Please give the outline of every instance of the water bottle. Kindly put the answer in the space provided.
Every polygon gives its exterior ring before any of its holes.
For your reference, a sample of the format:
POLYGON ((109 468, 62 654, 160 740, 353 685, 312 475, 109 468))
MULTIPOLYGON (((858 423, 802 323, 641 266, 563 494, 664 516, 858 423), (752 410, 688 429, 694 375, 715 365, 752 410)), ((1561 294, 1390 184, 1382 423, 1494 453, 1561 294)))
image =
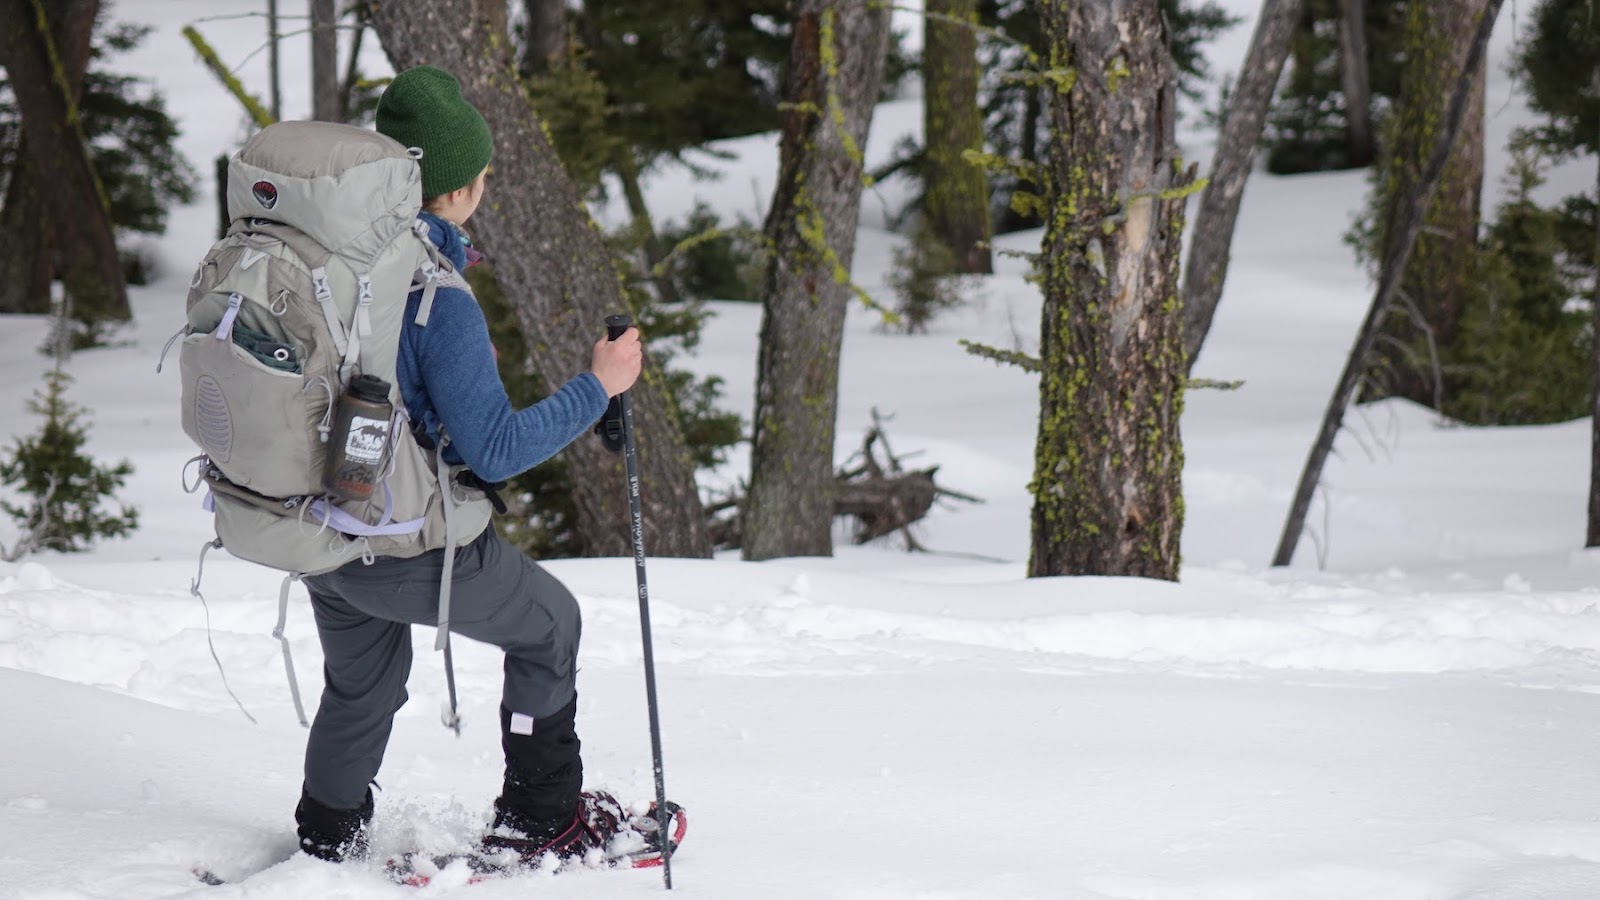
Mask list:
POLYGON ((330 437, 324 479, 324 490, 343 501, 362 501, 370 499, 381 476, 384 457, 389 441, 393 409, 388 399, 389 383, 379 377, 363 374, 355 377, 339 401, 330 437))

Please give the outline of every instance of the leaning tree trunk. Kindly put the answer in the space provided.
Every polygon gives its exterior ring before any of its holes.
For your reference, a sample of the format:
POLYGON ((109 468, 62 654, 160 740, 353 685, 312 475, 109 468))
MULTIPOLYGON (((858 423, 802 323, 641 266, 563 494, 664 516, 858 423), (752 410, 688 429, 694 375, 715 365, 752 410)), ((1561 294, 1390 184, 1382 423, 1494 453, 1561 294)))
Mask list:
POLYGON ((1371 111, 1372 103, 1369 60, 1366 37, 1366 0, 1340 0, 1340 14, 1341 82, 1346 114, 1349 145, 1349 164, 1354 167, 1364 167, 1371 164, 1375 150, 1371 111))
MULTIPOLYGON (((588 367, 593 343, 604 334, 604 317, 628 309, 615 264, 576 187, 564 171, 526 98, 504 33, 495 31, 470 0, 414 0, 379 5, 371 21, 396 71, 430 61, 441 61, 462 81, 465 97, 483 113, 495 137, 494 159, 488 197, 472 220, 473 230, 494 262, 496 276, 511 303, 534 356, 533 366, 548 385, 559 385, 588 367)), ((650 366, 633 391, 634 420, 638 435, 641 495, 650 552, 661 555, 706 557, 711 550, 691 459, 659 371, 650 366)), ((628 498, 620 457, 606 452, 598 440, 585 436, 564 451, 571 468, 580 539, 587 554, 627 555, 632 553, 628 498)))
POLYGON ((1323 468, 1374 347, 1386 313, 1393 304, 1425 223, 1430 201, 1441 182, 1471 107, 1481 102, 1481 79, 1488 40, 1503 0, 1488 0, 1475 24, 1460 70, 1465 74, 1447 94, 1446 107, 1431 134, 1431 144, 1420 172, 1396 203, 1396 217, 1389 232, 1380 269, 1377 289, 1325 412, 1319 432, 1309 452, 1273 560, 1273 566, 1287 566, 1291 562, 1323 468))
POLYGON ((744 559, 759 560, 782 556, 831 555, 832 490, 839 359, 849 288, 845 282, 852 262, 864 173, 862 151, 881 84, 889 34, 889 6, 866 0, 795 0, 787 101, 781 132, 779 177, 764 231, 775 252, 765 275, 750 485, 744 512, 744 559))
POLYGON ((963 157, 964 152, 983 150, 983 119, 977 96, 979 77, 977 63, 977 0, 928 0, 924 20, 924 47, 921 60, 924 83, 924 138, 926 149, 926 215, 931 234, 952 253, 957 272, 972 274, 992 272, 991 233, 988 183, 983 170, 963 157))
POLYGON ((1230 263, 1231 245, 1245 184, 1251 171, 1269 109, 1305 0, 1265 0, 1242 70, 1230 94, 1215 153, 1210 178, 1199 205, 1183 285, 1184 344, 1188 371, 1192 369, 1213 320, 1230 263))
POLYGON ((1180 415, 1185 377, 1178 275, 1186 188, 1192 183, 1193 169, 1181 171, 1174 134, 1176 77, 1157 0, 1047 0, 1039 4, 1049 51, 1050 116, 1049 205, 1044 243, 1041 405, 1034 478, 1030 575, 1102 574, 1177 579, 1182 524, 1180 415))
MULTIPOLYGON (((42 0, 0 0, 0 64, 6 68, 26 139, 24 143, 36 178, 40 200, 47 213, 59 274, 79 321, 129 320, 131 313, 104 190, 95 172, 78 117, 76 94, 81 92, 82 68, 76 71, 79 87, 72 87, 77 49, 64 53, 57 46, 42 0)), ((83 48, 81 58, 86 65, 88 37, 97 3, 81 0, 70 7, 55 7, 74 30, 64 46, 83 48)))
MULTIPOLYGON (((1475 74, 1469 107, 1438 187, 1428 207, 1422 232, 1403 276, 1397 304, 1383 320, 1369 397, 1400 396, 1437 409, 1447 388, 1433 364, 1434 348, 1452 344, 1468 297, 1474 288, 1484 159, 1484 71, 1475 74)), ((1379 248, 1386 246, 1402 199, 1419 177, 1453 87, 1458 83, 1484 0, 1438 0, 1407 4, 1405 35, 1407 58, 1400 93, 1390 114, 1389 136, 1380 161, 1379 248)))

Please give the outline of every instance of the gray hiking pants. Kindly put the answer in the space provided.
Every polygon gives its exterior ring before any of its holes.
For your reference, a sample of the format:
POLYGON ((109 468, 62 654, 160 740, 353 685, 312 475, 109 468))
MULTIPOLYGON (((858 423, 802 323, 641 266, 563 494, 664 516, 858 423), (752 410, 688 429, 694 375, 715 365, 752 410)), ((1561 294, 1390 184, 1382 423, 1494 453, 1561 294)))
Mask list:
MULTIPOLYGON (((369 565, 356 560, 333 572, 306 578, 325 661, 323 694, 308 739, 305 762, 305 788, 315 800, 338 810, 360 807, 380 767, 396 713, 407 700, 406 682, 413 661, 411 624, 436 625, 444 549, 409 558, 379 558, 369 565)), ((562 583, 499 536, 492 525, 472 543, 455 551, 450 631, 504 649, 503 703, 505 709, 537 719, 558 712, 575 697, 575 662, 582 627, 578 603, 562 583)))

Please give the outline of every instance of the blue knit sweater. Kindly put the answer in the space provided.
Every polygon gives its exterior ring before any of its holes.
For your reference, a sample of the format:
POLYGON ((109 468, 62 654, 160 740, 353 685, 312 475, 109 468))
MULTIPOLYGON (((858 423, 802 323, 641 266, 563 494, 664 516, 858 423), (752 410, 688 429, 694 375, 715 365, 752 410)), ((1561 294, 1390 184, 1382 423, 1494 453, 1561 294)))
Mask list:
MULTIPOLYGON (((427 326, 415 324, 422 291, 409 295, 399 346, 397 377, 409 416, 438 445, 441 424, 451 440, 444 454, 450 463, 464 463, 486 481, 500 481, 522 473, 554 455, 592 426, 605 411, 609 400, 598 378, 588 371, 578 375, 542 401, 522 410, 513 409, 498 373, 485 317, 471 292, 447 286, 437 289, 427 326)), ((458 271, 465 272, 468 250, 456 226, 423 212, 433 242, 458 271)))

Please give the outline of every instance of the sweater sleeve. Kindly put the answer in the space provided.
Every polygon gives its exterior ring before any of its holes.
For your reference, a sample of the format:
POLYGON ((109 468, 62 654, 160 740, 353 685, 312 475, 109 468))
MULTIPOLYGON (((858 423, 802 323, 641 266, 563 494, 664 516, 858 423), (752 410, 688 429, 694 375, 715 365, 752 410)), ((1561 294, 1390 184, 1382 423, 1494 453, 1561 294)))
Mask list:
POLYGON ((478 476, 489 481, 502 481, 523 472, 548 459, 584 433, 605 411, 609 399, 597 377, 587 371, 573 378, 549 396, 528 408, 514 411, 500 379, 484 315, 471 295, 458 290, 442 289, 436 294, 434 310, 427 326, 421 329, 417 364, 432 405, 457 454, 478 476))

